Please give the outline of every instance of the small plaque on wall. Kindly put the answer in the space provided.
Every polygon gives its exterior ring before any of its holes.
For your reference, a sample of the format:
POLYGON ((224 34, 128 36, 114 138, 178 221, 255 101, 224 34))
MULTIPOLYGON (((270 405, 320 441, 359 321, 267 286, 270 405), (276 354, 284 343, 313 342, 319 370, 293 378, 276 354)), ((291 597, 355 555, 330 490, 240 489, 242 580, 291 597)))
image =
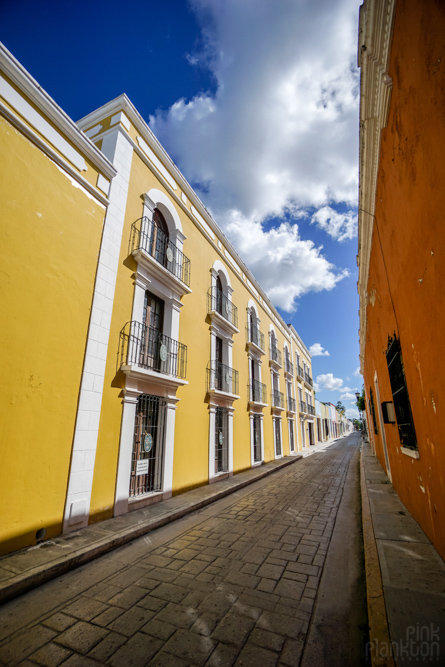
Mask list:
POLYGON ((381 403, 383 419, 384 423, 393 424, 395 423, 395 415, 394 406, 393 402, 387 401, 381 403))
POLYGON ((146 460, 138 460, 136 463, 136 476, 145 475, 143 474, 148 474, 148 463, 149 463, 148 459, 144 459, 146 460))

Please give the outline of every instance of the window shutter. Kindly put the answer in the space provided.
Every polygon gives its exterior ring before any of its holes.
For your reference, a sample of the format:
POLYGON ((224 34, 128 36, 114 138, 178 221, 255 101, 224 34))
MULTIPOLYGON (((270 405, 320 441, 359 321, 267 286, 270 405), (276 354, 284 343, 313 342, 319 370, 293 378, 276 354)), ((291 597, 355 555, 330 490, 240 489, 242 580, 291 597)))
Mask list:
POLYGON ((388 346, 386 356, 395 412, 398 426, 400 442, 403 446, 417 451, 417 442, 410 403, 399 340, 395 336, 388 339, 388 346))

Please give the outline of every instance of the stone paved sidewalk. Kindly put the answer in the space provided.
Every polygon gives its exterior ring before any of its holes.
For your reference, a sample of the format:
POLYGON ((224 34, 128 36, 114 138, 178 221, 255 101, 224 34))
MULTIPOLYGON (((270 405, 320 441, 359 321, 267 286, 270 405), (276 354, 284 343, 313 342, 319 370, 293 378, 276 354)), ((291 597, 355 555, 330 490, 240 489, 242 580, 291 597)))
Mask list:
POLYGON ((299 664, 350 461, 357 447, 357 438, 344 438, 324 452, 315 454, 190 517, 139 540, 5 605, 0 612, 0 663, 7 665, 64 665, 68 667, 105 664, 117 667, 132 665, 252 665, 259 666, 299 664))
POLYGON ((366 487, 362 492, 362 504, 369 518, 364 517, 364 527, 370 634, 370 643, 373 665, 408 667, 414 664, 445 665, 445 563, 428 538, 403 504, 368 444, 362 446, 362 482, 366 487))
POLYGON ((301 454, 288 456, 242 472, 211 485, 205 485, 157 504, 122 515, 43 542, 35 546, 12 553, 0 558, 0 604, 79 566, 153 531, 218 500, 301 459, 303 455, 312 454, 311 450, 301 454))

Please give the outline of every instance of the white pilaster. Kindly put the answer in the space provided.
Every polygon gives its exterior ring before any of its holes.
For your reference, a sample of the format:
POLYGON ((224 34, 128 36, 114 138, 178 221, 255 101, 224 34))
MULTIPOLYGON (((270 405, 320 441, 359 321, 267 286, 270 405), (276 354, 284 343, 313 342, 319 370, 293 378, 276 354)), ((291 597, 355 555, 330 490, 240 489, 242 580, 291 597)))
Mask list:
POLYGON ((261 440, 261 460, 264 461, 264 429, 263 425, 264 421, 262 413, 260 416, 261 440))
MULTIPOLYGON (((223 362, 227 364, 228 367, 232 369, 233 368, 232 359, 232 354, 233 340, 228 338, 227 342, 227 360, 226 362, 223 357, 223 361, 223 362)), ((231 376, 230 387, 230 391, 235 394, 234 387, 234 373, 232 373, 231 376)), ((224 347, 226 347, 226 346, 223 346, 223 356, 224 358, 224 347)))
POLYGON ((146 283, 137 276, 136 275, 135 284, 134 297, 133 302, 132 317, 132 321, 140 321, 142 324, 142 317, 144 306, 145 301, 146 283))
POLYGON ((215 419, 216 410, 215 406, 209 406, 209 481, 215 476, 215 419))
POLYGON ((114 516, 118 516, 127 512, 128 508, 129 491, 132 460, 132 454, 134 439, 136 408, 138 400, 139 392, 135 392, 126 390, 123 402, 123 413, 121 426, 120 443, 118 465, 115 497, 114 516))
POLYGON ((176 403, 177 399, 174 397, 168 397, 166 420, 165 447, 163 470, 163 497, 168 498, 172 496, 173 476, 174 446, 175 427, 176 403))
POLYGON ((167 308, 165 308, 164 315, 164 330, 169 336, 175 340, 179 340, 179 332, 180 310, 182 306, 179 300, 175 298, 171 298, 168 302, 166 301, 167 308))
POLYGON ((102 398, 111 319, 126 205, 133 150, 131 145, 125 135, 118 129, 103 139, 102 151, 119 170, 111 184, 108 209, 103 230, 87 340, 87 344, 73 444, 73 453, 69 476, 64 521, 64 531, 75 530, 88 524, 102 398))
POLYGON ((148 194, 144 194, 143 216, 143 217, 147 217, 149 221, 153 221, 153 216, 154 210, 156 206, 155 202, 150 198, 148 194))
POLYGON ((251 454, 251 467, 253 467, 255 463, 254 454, 254 416, 251 412, 249 415, 250 432, 251 454))
POLYGON ((228 408, 228 434, 229 438, 228 451, 228 469, 229 475, 233 475, 233 412, 234 412, 233 408, 228 408))

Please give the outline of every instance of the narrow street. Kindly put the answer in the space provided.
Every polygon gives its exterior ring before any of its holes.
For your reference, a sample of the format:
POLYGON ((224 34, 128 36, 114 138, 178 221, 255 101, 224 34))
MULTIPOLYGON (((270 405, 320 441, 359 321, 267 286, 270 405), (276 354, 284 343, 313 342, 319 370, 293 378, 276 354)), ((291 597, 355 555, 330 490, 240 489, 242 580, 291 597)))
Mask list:
POLYGON ((363 565, 359 479, 359 435, 353 434, 310 456, 211 505, 49 583, 4 605, 0 610, 0 665, 107 665, 118 667, 130 665, 254 665, 258 667, 277 665, 364 665, 367 636, 366 598, 363 565))

